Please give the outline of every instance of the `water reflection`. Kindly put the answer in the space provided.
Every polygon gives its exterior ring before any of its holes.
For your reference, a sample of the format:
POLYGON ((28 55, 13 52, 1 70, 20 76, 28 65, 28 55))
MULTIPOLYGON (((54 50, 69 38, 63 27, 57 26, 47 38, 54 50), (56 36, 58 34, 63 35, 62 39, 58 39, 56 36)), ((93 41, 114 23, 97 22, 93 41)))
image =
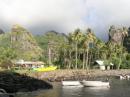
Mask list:
POLYGON ((83 86, 63 86, 62 89, 62 97, 76 97, 82 95, 79 93, 81 93, 83 86))
POLYGON ((14 96, 16 97, 61 97, 61 91, 60 93, 62 86, 61 88, 61 84, 60 86, 57 82, 55 85, 54 83, 54 89, 42 90, 41 90, 30 92, 22 93, 24 92, 18 93, 14 96))
POLYGON ((43 90, 40 92, 39 92, 37 96, 34 97, 61 97, 61 92, 60 92, 62 87, 60 86, 62 85, 58 83, 54 83, 53 87, 54 85, 54 89, 44 90, 43 90))
POLYGON ((105 91, 110 89, 110 87, 87 87, 89 90, 94 91, 105 91))
POLYGON ((60 84, 58 83, 54 84, 54 89, 46 90, 41 90, 33 92, 23 93, 20 94, 20 92, 18 96, 18 94, 14 97, 130 97, 130 81, 122 80, 123 81, 117 80, 111 80, 110 86, 111 86, 110 88, 106 87, 80 87, 68 86, 64 86, 64 87, 60 84))
MULTIPOLYGON (((110 89, 111 88, 105 87, 85 87, 83 91, 83 94, 82 95, 88 95, 90 97, 104 97, 104 95, 107 95, 110 89)), ((85 97, 86 96, 84 96, 84 97, 85 97)))

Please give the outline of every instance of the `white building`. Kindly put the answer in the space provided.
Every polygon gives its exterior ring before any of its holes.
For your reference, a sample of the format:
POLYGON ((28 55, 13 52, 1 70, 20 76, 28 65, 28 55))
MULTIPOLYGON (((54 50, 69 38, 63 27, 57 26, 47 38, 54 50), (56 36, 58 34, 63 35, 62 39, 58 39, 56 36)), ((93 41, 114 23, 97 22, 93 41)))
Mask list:
POLYGON ((18 61, 16 61, 15 64, 16 66, 25 67, 44 67, 44 64, 46 63, 39 61, 35 61, 37 62, 32 61, 28 61, 20 60, 18 61))
POLYGON ((105 69, 109 70, 111 65, 112 66, 115 64, 109 63, 111 64, 106 66, 104 63, 104 61, 100 60, 96 60, 96 62, 99 66, 99 69, 102 70, 107 70, 105 69))

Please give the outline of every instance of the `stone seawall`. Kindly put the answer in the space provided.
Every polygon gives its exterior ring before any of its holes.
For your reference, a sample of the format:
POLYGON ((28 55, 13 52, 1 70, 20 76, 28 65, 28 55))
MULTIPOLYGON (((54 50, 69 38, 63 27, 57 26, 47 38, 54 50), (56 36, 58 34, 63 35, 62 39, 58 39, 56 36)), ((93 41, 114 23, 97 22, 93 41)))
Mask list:
POLYGON ((87 79, 85 80, 93 79, 98 77, 102 77, 106 76, 104 77, 114 76, 123 75, 130 74, 130 70, 128 69, 124 69, 122 70, 107 70, 103 71, 99 70, 58 70, 47 72, 37 72, 29 74, 29 76, 31 76, 35 77, 39 79, 42 79, 50 81, 55 81, 70 80, 80 80, 87 79))

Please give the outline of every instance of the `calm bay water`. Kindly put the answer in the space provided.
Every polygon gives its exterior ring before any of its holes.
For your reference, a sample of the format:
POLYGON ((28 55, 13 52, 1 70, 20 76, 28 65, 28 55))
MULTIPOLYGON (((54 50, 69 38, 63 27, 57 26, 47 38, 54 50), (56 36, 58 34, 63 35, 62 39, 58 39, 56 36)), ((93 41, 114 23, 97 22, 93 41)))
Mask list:
POLYGON ((24 93, 20 93, 16 94, 16 96, 14 97, 130 97, 130 81, 126 80, 121 80, 113 79, 115 80, 110 80, 110 86, 111 86, 110 88, 100 87, 64 87, 60 85, 62 84, 58 83, 54 83, 54 88, 49 90, 41 90, 32 92, 24 93))

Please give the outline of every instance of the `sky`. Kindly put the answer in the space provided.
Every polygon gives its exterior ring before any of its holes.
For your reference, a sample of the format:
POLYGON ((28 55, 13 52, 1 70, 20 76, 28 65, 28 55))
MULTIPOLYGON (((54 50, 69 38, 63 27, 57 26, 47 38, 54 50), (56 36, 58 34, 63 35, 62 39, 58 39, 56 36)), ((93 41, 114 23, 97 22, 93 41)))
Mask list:
POLYGON ((108 31, 110 25, 123 26, 130 26, 130 8, 129 3, 130 5, 130 0, 0 0, 0 26, 3 30, 9 32, 13 24, 18 24, 24 27, 34 34, 41 34, 51 30, 54 30, 58 32, 65 33, 73 32, 75 28, 79 28, 85 31, 88 27, 93 29, 94 32, 99 38, 106 39, 108 34, 107 35, 108 31))

